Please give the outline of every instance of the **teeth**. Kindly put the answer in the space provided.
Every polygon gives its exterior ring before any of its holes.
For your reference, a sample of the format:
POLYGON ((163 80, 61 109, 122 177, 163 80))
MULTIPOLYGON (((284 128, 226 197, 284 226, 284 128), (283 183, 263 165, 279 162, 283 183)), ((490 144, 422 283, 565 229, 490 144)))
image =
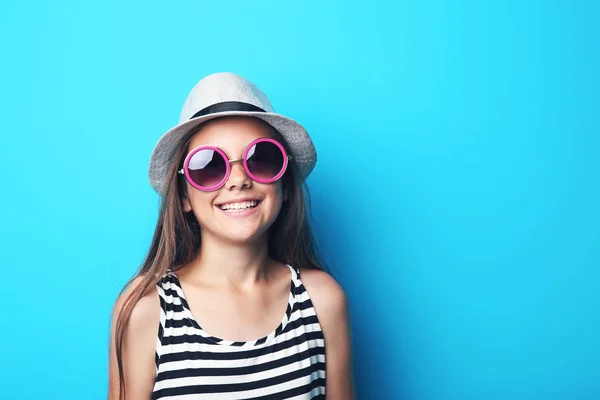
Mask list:
POLYGON ((246 202, 236 203, 231 203, 219 206, 222 210, 236 210, 252 208, 256 207, 258 203, 258 201, 250 201, 246 202))

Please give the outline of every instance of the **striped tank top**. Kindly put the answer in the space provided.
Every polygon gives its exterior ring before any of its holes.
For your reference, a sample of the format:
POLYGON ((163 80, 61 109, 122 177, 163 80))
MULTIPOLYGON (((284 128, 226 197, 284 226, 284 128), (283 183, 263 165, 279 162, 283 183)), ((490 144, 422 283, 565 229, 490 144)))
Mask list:
POLYGON ((287 309, 279 326, 267 336, 257 340, 245 342, 233 342, 214 337, 205 332, 192 315, 176 273, 170 269, 156 285, 160 299, 161 313, 156 349, 156 376, 151 399, 175 399, 179 400, 206 399, 216 400, 231 399, 285 399, 304 400, 325 398, 325 348, 324 337, 311 300, 300 278, 300 271, 289 266, 292 276, 287 309))

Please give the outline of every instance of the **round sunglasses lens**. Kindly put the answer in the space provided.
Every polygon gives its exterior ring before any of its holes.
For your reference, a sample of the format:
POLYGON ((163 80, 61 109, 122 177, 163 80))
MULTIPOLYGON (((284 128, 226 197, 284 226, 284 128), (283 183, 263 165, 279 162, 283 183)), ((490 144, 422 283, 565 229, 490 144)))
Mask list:
POLYGON ((247 154, 247 165, 250 173, 254 175, 257 178, 263 180, 271 180, 281 172, 284 164, 284 156, 280 148, 272 142, 265 141, 257 143, 250 148, 247 154))
POLYGON ((211 188, 219 184, 225 176, 226 172, 226 163, 222 155, 217 151, 209 149, 202 149, 195 153, 190 160, 188 167, 190 177, 195 184, 204 188, 211 188))

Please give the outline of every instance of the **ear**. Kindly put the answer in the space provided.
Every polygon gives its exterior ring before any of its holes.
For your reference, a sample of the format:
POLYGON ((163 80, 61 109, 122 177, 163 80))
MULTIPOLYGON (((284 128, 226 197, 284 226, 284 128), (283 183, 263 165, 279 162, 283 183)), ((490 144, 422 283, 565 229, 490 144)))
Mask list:
POLYGON ((289 191, 287 187, 283 189, 283 202, 287 201, 289 197, 289 191))
POLYGON ((183 208, 185 212, 189 212, 193 210, 192 209, 191 205, 187 196, 186 195, 182 201, 183 208))

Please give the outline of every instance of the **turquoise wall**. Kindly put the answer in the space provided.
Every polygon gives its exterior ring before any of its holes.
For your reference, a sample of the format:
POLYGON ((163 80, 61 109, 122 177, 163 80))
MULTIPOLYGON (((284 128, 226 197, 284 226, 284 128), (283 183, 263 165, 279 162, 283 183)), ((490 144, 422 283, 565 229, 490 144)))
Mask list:
POLYGON ((327 262, 348 293, 352 314, 356 384, 359 399, 461 400, 528 399, 600 399, 600 129, 599 72, 600 5, 593 1, 345 1, 259 2, 13 1, 0 4, 0 97, 2 192, 0 203, 0 264, 4 278, 0 399, 105 399, 107 380, 107 337, 110 309, 120 288, 139 265, 148 246, 157 214, 158 199, 147 182, 147 164, 156 139, 176 122, 185 96, 199 78, 215 71, 233 71, 250 78, 268 94, 277 110, 301 121, 313 135, 320 161, 308 182, 313 195, 315 227, 327 262))

